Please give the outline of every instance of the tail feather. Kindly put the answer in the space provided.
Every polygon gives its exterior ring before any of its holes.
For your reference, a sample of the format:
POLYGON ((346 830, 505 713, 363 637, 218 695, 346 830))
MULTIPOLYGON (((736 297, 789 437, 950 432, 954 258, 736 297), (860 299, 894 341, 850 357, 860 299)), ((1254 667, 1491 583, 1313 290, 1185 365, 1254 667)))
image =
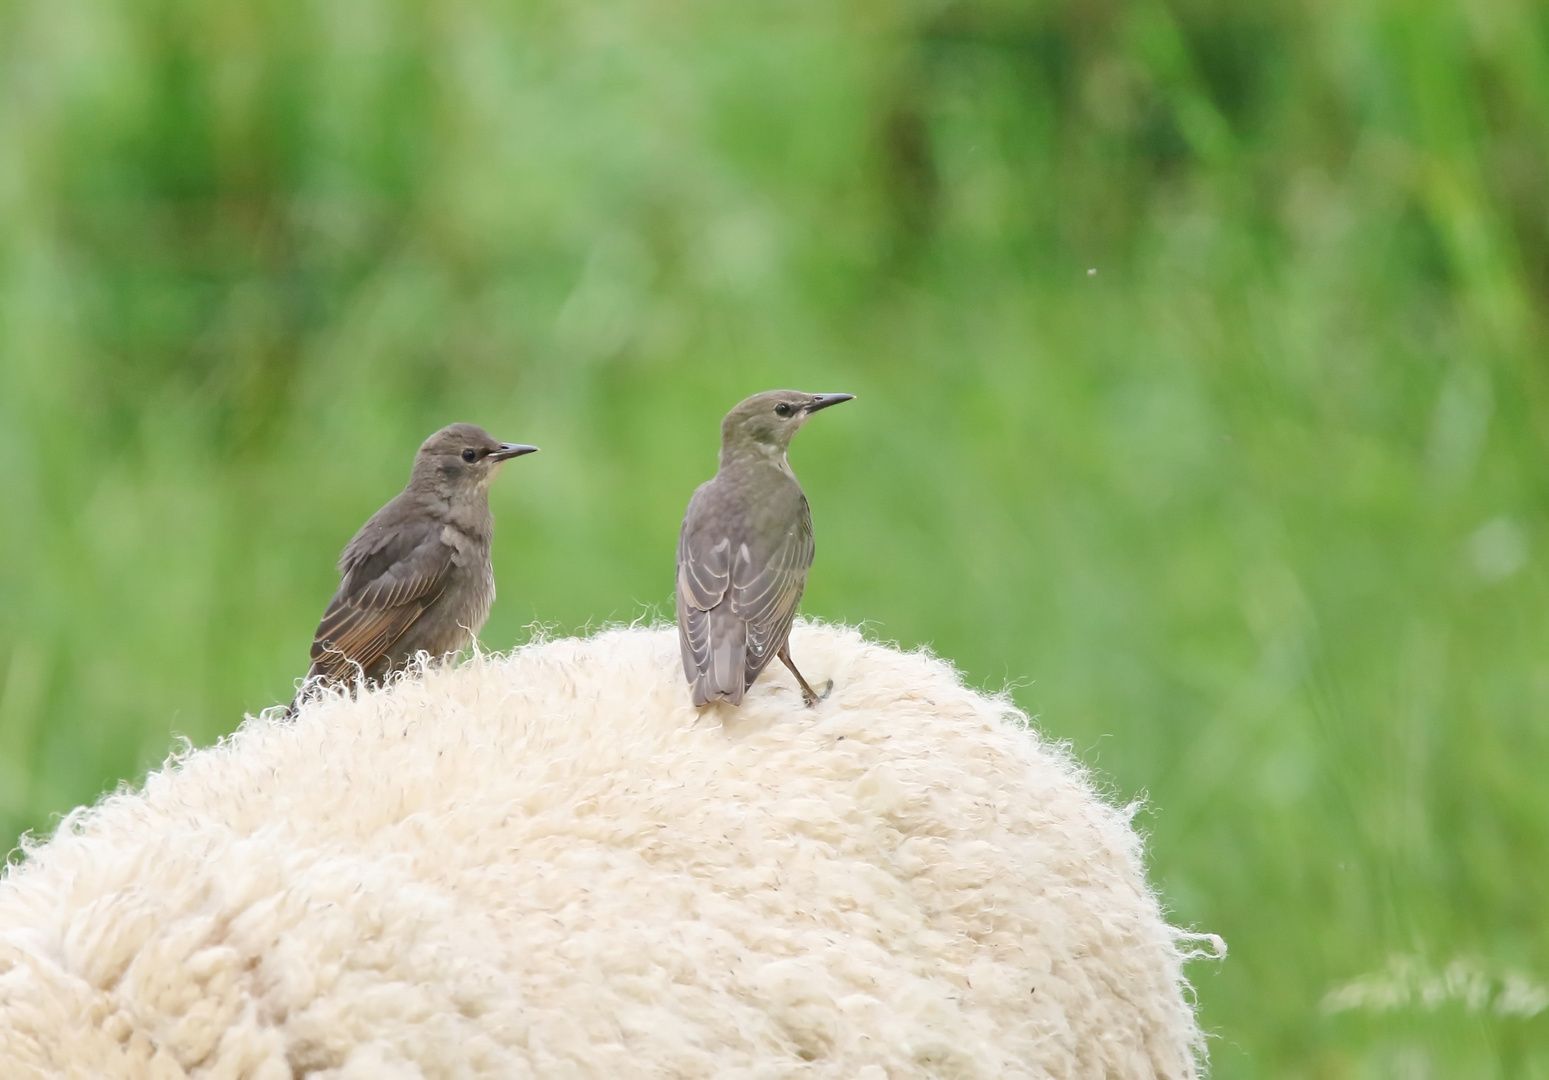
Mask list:
POLYGON ((747 628, 745 622, 723 607, 710 611, 710 647, 708 659, 695 681, 693 694, 696 706, 716 700, 724 700, 735 706, 742 701, 746 688, 745 676, 747 645, 747 628))

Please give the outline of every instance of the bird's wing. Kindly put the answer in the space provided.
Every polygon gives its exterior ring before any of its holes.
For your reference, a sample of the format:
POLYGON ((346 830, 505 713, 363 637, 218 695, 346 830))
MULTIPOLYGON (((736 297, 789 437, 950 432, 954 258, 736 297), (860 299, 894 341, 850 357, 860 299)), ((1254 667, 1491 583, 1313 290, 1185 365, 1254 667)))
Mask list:
POLYGON ((691 606, 700 610, 708 610, 720 603, 725 596, 730 579, 732 563, 731 540, 727 536, 707 537, 703 534, 692 535, 686 521, 680 540, 678 555, 678 585, 680 594, 691 606))
POLYGON ((729 591, 732 611, 746 624, 745 682, 750 685, 784 645, 805 585, 807 574, 813 562, 815 546, 809 506, 805 497, 800 497, 797 519, 764 559, 760 560, 745 544, 739 546, 733 564, 729 591))
POLYGON ((692 528, 693 515, 692 508, 685 519, 678 550, 677 600, 680 641, 686 675, 692 683, 703 679, 710 667, 712 644, 710 611, 723 601, 730 582, 732 561, 731 540, 724 536, 709 536, 692 528))
POLYGON ((442 526, 432 521, 393 529, 376 544, 358 554, 321 619, 311 650, 312 667, 308 678, 320 676, 326 680, 348 682, 380 660, 444 590, 455 549, 441 540, 442 526))

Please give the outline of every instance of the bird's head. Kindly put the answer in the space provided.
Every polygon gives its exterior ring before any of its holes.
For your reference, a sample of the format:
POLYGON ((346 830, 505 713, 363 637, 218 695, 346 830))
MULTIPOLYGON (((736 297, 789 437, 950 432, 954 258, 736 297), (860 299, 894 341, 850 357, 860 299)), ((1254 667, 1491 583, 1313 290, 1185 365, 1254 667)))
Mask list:
POLYGON ((499 442, 476 424, 458 423, 443 428, 426 439, 417 452, 411 482, 430 485, 444 491, 474 491, 486 488, 504 461, 538 451, 536 446, 499 442))
POLYGON ((851 394, 815 394, 784 390, 773 390, 754 395, 741 402, 727 414, 722 423, 722 439, 723 455, 728 451, 752 451, 783 455, 793 435, 817 411, 853 399, 851 394))

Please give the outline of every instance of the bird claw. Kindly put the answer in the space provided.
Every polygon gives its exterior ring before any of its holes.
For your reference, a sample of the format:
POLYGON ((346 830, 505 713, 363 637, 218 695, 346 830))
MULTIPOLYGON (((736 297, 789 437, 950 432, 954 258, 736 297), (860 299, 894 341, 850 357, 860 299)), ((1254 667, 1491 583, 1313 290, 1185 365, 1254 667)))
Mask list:
POLYGON ((813 694, 809 692, 807 688, 803 687, 803 698, 805 707, 810 708, 815 707, 817 703, 828 698, 832 691, 834 686, 833 679, 828 679, 824 691, 820 694, 813 694))

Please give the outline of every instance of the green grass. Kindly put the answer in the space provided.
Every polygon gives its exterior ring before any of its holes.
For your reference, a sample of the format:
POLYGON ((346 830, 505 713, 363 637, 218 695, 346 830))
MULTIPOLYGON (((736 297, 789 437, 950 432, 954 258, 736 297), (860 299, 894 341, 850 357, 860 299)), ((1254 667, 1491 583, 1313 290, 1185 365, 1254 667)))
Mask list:
POLYGON ((953 659, 976 685, 1013 691, 1048 736, 1070 742, 1120 800, 1142 795, 1155 880, 1179 923, 1224 935, 1230 958, 1193 967, 1217 1077, 1549 1077, 1549 1008, 1530 1016, 1549 977, 1549 587, 1544 559, 1549 507, 1549 19, 1530 3, 968 3, 947 6, 542 4, 11 0, 0 12, 0 833, 10 839, 160 762, 177 732, 205 744, 290 693, 347 537, 400 484, 419 439, 454 418, 545 448, 503 474, 494 494, 499 599, 483 640, 507 649, 535 622, 569 631, 667 608, 677 524, 689 491, 713 470, 717 417, 744 394, 776 385, 860 395, 801 434, 792 456, 813 503, 820 550, 805 609, 953 659))

